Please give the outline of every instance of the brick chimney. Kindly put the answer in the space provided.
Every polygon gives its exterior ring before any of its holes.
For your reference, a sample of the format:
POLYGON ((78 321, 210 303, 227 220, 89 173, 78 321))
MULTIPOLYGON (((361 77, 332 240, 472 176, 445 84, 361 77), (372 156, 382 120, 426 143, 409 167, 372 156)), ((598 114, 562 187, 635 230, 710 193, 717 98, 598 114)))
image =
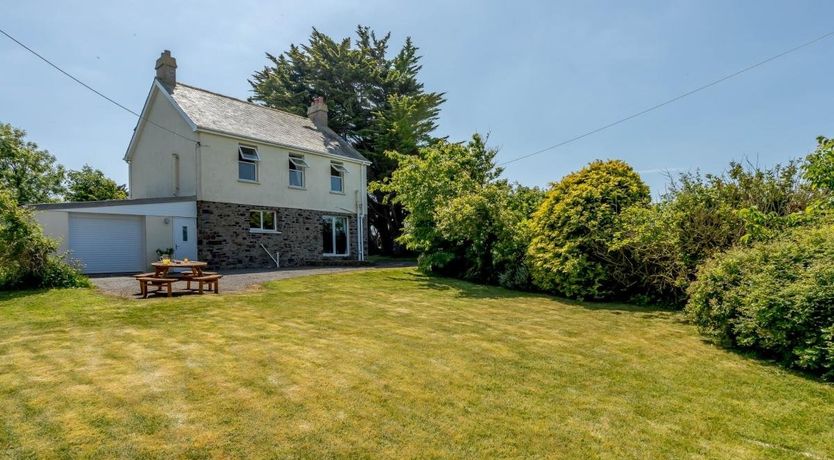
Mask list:
POLYGON ((307 115, 317 127, 326 127, 328 124, 328 109, 323 97, 320 96, 313 99, 313 101, 307 111, 307 115))
POLYGON ((171 56, 171 52, 168 50, 164 50, 161 55, 157 60, 155 65, 156 77, 160 82, 172 89, 176 84, 176 67, 177 69, 176 59, 171 56))

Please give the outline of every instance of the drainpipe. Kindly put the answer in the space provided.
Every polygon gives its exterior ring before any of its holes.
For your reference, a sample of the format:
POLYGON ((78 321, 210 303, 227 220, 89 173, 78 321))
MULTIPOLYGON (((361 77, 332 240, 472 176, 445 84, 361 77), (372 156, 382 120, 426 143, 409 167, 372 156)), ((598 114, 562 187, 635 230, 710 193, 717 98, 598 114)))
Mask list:
POLYGON ((362 204, 360 198, 360 191, 356 190, 355 194, 356 206, 357 239, 358 257, 358 261, 364 261, 364 244, 362 210, 362 204))
POLYGON ((198 201, 202 200, 203 193, 202 192, 202 145, 200 139, 200 132, 195 132, 198 142, 195 143, 195 150, 194 154, 195 158, 194 164, 195 170, 195 186, 194 195, 196 195, 196 200, 198 201))

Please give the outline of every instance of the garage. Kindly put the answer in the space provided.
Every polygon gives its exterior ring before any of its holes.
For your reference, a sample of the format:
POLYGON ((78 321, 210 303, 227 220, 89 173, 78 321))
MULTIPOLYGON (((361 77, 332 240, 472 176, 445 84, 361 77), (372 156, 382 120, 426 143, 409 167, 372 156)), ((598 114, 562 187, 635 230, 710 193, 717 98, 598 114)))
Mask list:
MULTIPOLYGON (((59 253, 66 253, 83 265, 82 272, 89 274, 127 273, 147 272, 152 262, 158 260, 158 252, 180 247, 174 235, 183 235, 182 227, 188 226, 188 235, 196 235, 196 199, 192 197, 171 197, 41 204, 33 205, 34 215, 46 235, 59 243, 59 253)), ((185 256, 196 259, 196 246, 185 256)))
POLYGON ((69 251, 72 257, 82 263, 84 273, 114 273, 143 271, 145 264, 145 225, 143 216, 124 215, 73 213, 69 217, 69 251))

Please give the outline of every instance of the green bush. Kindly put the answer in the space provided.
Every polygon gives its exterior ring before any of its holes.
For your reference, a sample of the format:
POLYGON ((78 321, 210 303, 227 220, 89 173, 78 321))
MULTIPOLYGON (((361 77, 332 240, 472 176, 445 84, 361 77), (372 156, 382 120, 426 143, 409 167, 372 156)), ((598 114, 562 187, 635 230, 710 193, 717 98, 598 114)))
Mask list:
POLYGON ((525 263, 525 252, 529 241, 527 221, 544 196, 541 190, 508 183, 500 179, 501 169, 494 164, 496 151, 486 147, 483 139, 476 133, 470 142, 463 144, 440 141, 419 150, 419 155, 405 155, 394 152, 387 153, 401 166, 387 179, 372 183, 371 189, 389 196, 394 204, 402 205, 408 213, 400 236, 397 241, 410 250, 419 252, 418 265, 424 271, 520 289, 530 289, 529 275, 525 263))
POLYGON ((834 140, 821 136, 817 138, 817 148, 807 156, 803 165, 803 177, 816 189, 830 192, 834 191, 834 140))
POLYGON ((670 202, 661 202, 646 207, 634 206, 621 213, 618 228, 613 238, 610 249, 620 255, 622 262, 627 264, 626 268, 617 272, 622 274, 619 282, 625 289, 631 301, 644 304, 655 303, 671 306, 680 306, 686 301, 685 292, 689 282, 690 274, 682 252, 680 225, 681 215, 670 202))
POLYGON ((626 287, 632 300, 682 306, 686 300, 686 289, 695 276, 696 269, 709 257, 740 244, 745 245, 774 238, 789 228, 811 222, 813 217, 804 210, 826 193, 821 190, 815 190, 802 180, 798 163, 793 162, 768 169, 744 166, 734 161, 725 175, 701 175, 697 173, 687 173, 679 175, 659 202, 647 207, 636 207, 626 210, 620 217, 619 228, 610 247, 631 270, 614 272, 628 275, 619 282, 626 287))
POLYGON ((79 271, 62 256, 56 254, 57 243, 45 236, 27 208, 19 207, 9 192, 0 188, 0 290, 38 288, 81 287, 89 286, 89 281, 79 271))
POLYGON ((823 375, 826 379, 834 379, 834 225, 826 223, 821 225, 794 229, 768 242, 761 242, 749 247, 739 247, 716 256, 704 264, 698 271, 696 281, 691 284, 686 311, 702 332, 727 346, 756 352, 775 359, 788 366, 823 375))
POLYGON ((612 252, 611 247, 621 212, 632 206, 646 206, 650 200, 648 188, 637 173, 625 162, 615 161, 594 161, 581 170, 567 176, 552 186, 539 209, 535 212, 531 221, 532 240, 528 250, 529 261, 533 283, 540 289, 570 297, 600 299, 622 294, 624 289, 620 281, 629 276, 620 270, 627 269, 618 255, 612 252))
POLYGON ((785 226, 781 218, 802 212, 819 197, 820 192, 812 190, 802 179, 800 165, 794 161, 784 165, 777 165, 770 169, 751 166, 746 167, 736 162, 731 162, 729 170, 724 174, 719 175, 690 173, 680 174, 662 200, 669 203, 679 231, 679 244, 684 263, 693 271, 701 263, 716 253, 729 248, 742 241, 745 235, 748 242, 771 237, 778 233, 766 232, 767 227, 776 230, 785 226))
POLYGON ((526 252, 532 239, 531 217, 541 204, 545 195, 544 191, 536 187, 530 188, 516 184, 508 190, 505 225, 506 230, 494 248, 494 264, 496 268, 499 285, 507 288, 521 290, 534 290, 526 252))

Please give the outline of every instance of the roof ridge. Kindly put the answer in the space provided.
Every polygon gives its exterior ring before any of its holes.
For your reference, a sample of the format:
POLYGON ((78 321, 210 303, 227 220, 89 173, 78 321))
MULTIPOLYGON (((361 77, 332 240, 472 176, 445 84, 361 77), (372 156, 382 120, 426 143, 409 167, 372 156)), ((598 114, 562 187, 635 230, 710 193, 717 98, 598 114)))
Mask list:
POLYGON ((296 114, 289 111, 255 103, 209 90, 191 85, 178 82, 177 81, 176 86, 183 86, 217 96, 229 99, 256 107, 271 110, 296 117, 312 122, 308 117, 296 114))

